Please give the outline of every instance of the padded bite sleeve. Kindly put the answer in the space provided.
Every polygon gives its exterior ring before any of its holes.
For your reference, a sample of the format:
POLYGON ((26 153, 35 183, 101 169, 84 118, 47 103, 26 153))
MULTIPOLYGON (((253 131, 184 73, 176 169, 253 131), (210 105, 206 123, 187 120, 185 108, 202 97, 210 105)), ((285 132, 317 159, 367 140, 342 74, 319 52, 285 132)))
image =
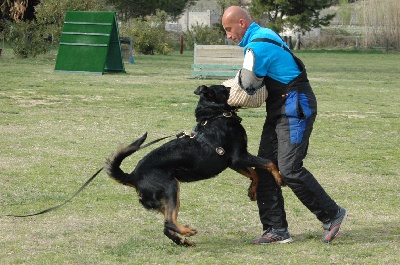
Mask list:
POLYGON ((253 95, 256 91, 264 85, 264 77, 259 77, 254 74, 255 57, 252 49, 248 48, 246 51, 244 59, 243 67, 242 68, 239 72, 239 84, 249 95, 253 95))

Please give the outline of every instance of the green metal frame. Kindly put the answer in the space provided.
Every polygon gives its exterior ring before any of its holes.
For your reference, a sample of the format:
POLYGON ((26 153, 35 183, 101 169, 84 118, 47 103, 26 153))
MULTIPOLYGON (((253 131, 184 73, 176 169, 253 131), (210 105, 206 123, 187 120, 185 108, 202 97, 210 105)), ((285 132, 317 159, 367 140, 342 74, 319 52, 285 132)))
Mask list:
POLYGON ((62 71, 101 74, 105 72, 125 72, 122 55, 117 22, 115 13, 109 12, 74 11, 67 11, 64 24, 55 67, 55 71, 62 71))

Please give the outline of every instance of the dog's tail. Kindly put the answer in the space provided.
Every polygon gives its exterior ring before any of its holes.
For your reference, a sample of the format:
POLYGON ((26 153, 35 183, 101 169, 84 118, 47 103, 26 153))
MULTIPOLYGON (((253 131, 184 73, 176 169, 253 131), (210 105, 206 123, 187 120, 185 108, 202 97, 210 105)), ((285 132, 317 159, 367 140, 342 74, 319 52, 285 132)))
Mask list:
POLYGON ((121 183, 127 185, 135 187, 134 180, 131 175, 124 172, 120 167, 121 164, 124 159, 140 149, 140 147, 147 137, 147 132, 143 136, 128 146, 118 150, 114 155, 107 159, 106 164, 104 167, 105 172, 112 178, 121 183))

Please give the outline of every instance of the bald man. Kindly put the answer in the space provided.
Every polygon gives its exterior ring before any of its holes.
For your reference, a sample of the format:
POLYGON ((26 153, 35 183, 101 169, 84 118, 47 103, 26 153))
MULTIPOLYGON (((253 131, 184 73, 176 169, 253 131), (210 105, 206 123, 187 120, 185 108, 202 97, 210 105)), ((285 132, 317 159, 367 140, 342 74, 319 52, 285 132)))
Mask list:
MULTIPOLYGON (((339 233, 341 226, 347 215, 347 211, 336 203, 326 192, 311 173, 303 165, 303 160, 306 156, 310 137, 317 112, 317 101, 308 80, 305 67, 301 60, 294 56, 280 36, 270 29, 261 27, 251 19, 250 15, 243 9, 237 6, 231 6, 223 13, 222 24, 226 32, 227 38, 231 39, 241 47, 244 47, 244 60, 243 67, 239 72, 239 85, 245 89, 258 89, 265 85, 268 91, 268 97, 266 103, 266 110, 267 114, 263 128, 258 154, 261 157, 268 158, 276 163, 286 184, 306 207, 321 221, 324 230, 323 242, 331 242, 339 233)), ((257 191, 257 201, 260 219, 263 226, 263 235, 251 241, 255 244, 284 243, 292 242, 288 227, 281 188, 268 171, 256 169, 259 175, 259 183, 257 191)))

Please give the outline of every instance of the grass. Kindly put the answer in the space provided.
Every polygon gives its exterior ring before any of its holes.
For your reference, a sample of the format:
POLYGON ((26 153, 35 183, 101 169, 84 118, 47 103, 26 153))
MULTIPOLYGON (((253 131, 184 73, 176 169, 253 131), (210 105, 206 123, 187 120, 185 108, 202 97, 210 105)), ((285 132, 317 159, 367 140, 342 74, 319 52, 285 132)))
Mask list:
MULTIPOLYGON (((319 112, 305 165, 317 178, 335 200, 349 210, 349 217, 341 237, 329 244, 321 243, 322 226, 311 213, 302 205, 288 188, 284 189, 290 231, 295 241, 288 245, 254 246, 249 244, 248 240, 261 234, 256 203, 248 201, 246 193, 249 182, 229 169, 214 179, 181 185, 181 208, 179 220, 198 229, 198 234, 192 238, 197 244, 194 249, 174 246, 162 233, 163 218, 158 214, 144 210, 139 204, 134 190, 114 182, 103 173, 74 200, 59 210, 39 216, 26 218, 0 217, 0 264, 261 264, 399 264, 400 174, 399 132, 400 86, 398 76, 400 69, 400 54, 332 52, 302 52, 297 54, 306 64, 311 82, 319 101, 319 112)), ((55 55, 51 54, 35 59, 16 60, 7 47, 0 58, 0 214, 22 214, 35 212, 60 203, 71 195, 103 164, 105 160, 118 146, 127 144, 147 131, 151 140, 183 130, 190 131, 194 123, 193 113, 197 100, 193 92, 197 85, 219 83, 222 81, 190 79, 193 53, 185 51, 183 55, 175 54, 167 56, 135 56, 135 65, 125 64, 127 74, 86 75, 54 73, 55 55)), ((256 153, 265 113, 263 108, 242 110, 240 114, 248 134, 250 152, 256 153)), ((122 167, 127 171, 132 170, 136 161, 153 147, 129 157, 122 167)))

